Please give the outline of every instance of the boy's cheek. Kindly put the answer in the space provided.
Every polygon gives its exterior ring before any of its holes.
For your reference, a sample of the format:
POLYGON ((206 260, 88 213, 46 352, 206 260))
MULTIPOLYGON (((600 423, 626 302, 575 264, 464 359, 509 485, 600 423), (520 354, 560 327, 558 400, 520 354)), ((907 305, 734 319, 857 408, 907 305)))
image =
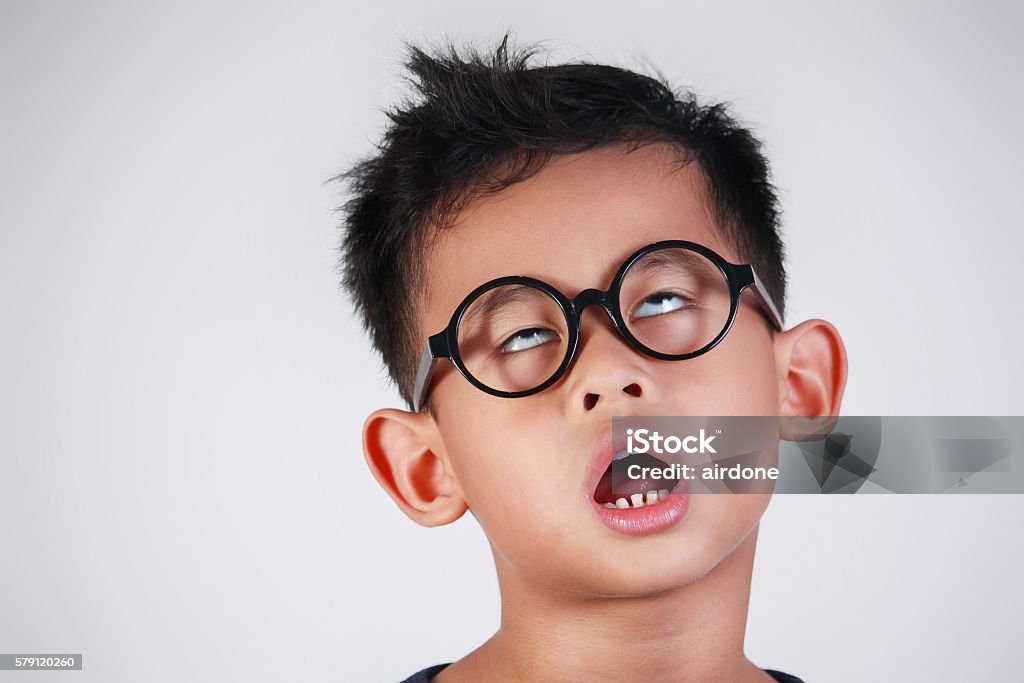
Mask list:
MULTIPOLYGON (((492 415, 482 409, 458 428, 449 430, 445 436, 446 449, 455 474, 470 506, 484 524, 491 508, 504 515, 510 509, 544 507, 540 503, 581 490, 589 471, 590 445, 569 437, 565 430, 555 433, 549 421, 536 412, 519 420, 506 413, 492 415)), ((515 399, 499 399, 510 403, 515 399)))
MULTIPOLYGON (((690 377, 689 391, 698 392, 701 397, 699 410, 681 414, 722 415, 776 415, 778 411, 778 395, 774 356, 769 336, 759 334, 760 330, 749 331, 740 328, 731 333, 722 343, 711 352, 696 360, 701 363, 699 376, 690 377)), ((687 383, 683 378, 680 383, 685 387, 687 383)))
MULTIPOLYGON (((555 474, 561 472, 560 479, 570 469, 573 461, 580 460, 579 446, 571 444, 565 433, 552 434, 541 419, 535 417, 523 424, 496 416, 489 416, 483 411, 479 411, 459 429, 449 431, 445 437, 446 446, 457 475, 470 487, 489 485, 494 482, 515 482, 533 489, 544 488, 555 474)), ((581 476, 586 462, 579 461, 581 476)))
POLYGON ((705 526, 709 534, 718 539, 717 546, 726 552, 745 537, 759 521, 771 500, 771 494, 704 493, 692 496, 691 507, 686 522, 693 524, 705 526))

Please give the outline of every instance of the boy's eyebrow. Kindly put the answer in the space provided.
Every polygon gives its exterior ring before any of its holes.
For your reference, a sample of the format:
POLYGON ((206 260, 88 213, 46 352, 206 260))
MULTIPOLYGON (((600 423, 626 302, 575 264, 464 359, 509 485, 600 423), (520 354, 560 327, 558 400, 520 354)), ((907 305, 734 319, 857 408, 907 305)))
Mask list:
MULTIPOLYGON (((542 291, 528 285, 516 284, 495 288, 478 297, 467 311, 460 324, 468 326, 483 326, 490 323, 505 305, 548 297, 542 291)), ((709 271, 712 264, 706 259, 698 254, 679 249, 666 249, 649 254, 631 267, 630 273, 639 274, 667 266, 674 267, 684 266, 709 271)))
POLYGON ((648 271, 667 266, 678 266, 683 265, 697 268, 708 271, 708 267, 713 265, 710 261, 696 253, 681 249, 662 249, 648 254, 630 268, 630 273, 637 274, 642 274, 648 271))
MULTIPOLYGON (((541 297, 547 298, 546 294, 531 286, 520 284, 514 284, 495 288, 478 297, 466 312, 459 325, 483 326, 492 321, 496 313, 508 304, 532 300, 541 297)), ((552 299, 551 304, 556 305, 554 301, 552 299)))

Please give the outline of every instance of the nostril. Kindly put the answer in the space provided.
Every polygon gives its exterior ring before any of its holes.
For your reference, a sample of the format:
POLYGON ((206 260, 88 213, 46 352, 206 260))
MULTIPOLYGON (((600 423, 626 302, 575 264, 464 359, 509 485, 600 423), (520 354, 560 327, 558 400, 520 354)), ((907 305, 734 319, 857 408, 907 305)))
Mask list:
POLYGON ((586 410, 590 410, 594 408, 598 402, 599 398, 598 394, 591 393, 587 393, 584 398, 584 406, 586 410))
POLYGON ((629 395, 635 397, 640 397, 642 394, 642 389, 637 383, 633 383, 623 388, 623 391, 629 395))

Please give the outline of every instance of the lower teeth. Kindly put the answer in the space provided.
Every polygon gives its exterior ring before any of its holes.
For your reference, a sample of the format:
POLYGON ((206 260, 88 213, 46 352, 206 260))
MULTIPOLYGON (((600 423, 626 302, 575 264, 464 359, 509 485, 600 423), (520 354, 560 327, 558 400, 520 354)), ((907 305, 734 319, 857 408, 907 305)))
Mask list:
POLYGON ((607 502, 602 505, 607 508, 615 508, 622 509, 643 507, 647 505, 653 505, 666 499, 670 492, 668 489, 662 489, 658 491, 648 491, 645 499, 644 494, 639 493, 633 494, 629 498, 621 497, 614 502, 607 502))

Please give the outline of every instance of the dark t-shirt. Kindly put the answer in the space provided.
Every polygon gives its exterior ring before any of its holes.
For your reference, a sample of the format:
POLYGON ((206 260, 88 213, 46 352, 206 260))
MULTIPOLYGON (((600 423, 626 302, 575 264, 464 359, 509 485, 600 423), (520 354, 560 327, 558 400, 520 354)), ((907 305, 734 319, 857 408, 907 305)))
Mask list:
MULTIPOLYGON (((414 674, 401 683, 429 683, 431 679, 450 664, 446 663, 429 667, 414 674)), ((772 670, 764 670, 779 683, 804 683, 801 679, 788 674, 772 670)))

